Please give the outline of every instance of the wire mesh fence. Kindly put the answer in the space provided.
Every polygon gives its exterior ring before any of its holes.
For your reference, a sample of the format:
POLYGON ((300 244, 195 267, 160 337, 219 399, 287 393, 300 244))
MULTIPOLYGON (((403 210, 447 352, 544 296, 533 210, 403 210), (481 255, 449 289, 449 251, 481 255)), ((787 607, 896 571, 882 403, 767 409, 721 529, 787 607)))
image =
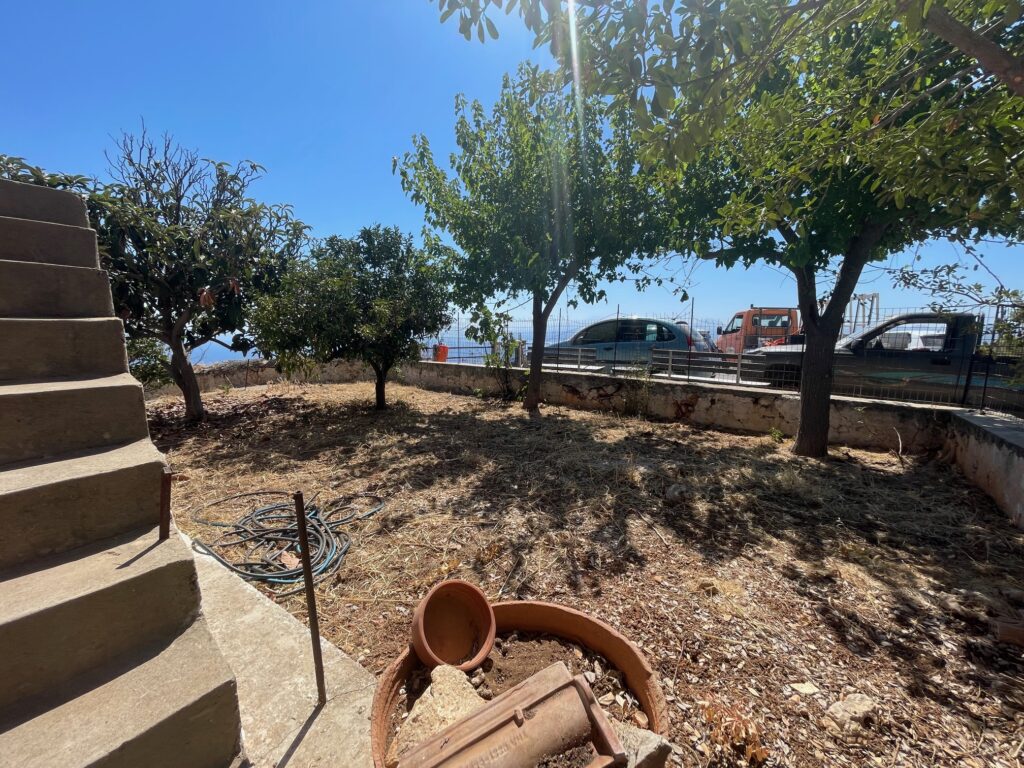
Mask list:
MULTIPOLYGON (((904 308, 881 310, 874 300, 868 307, 863 300, 847 314, 835 352, 832 372, 834 394, 980 408, 1024 418, 1024 311, 1011 306, 962 311, 904 308)), ((749 307, 726 321, 681 315, 636 316, 619 313, 598 317, 558 312, 549 319, 543 354, 545 367, 635 376, 639 373, 661 379, 797 390, 807 343, 796 308, 749 307)), ((424 358, 481 365, 497 359, 525 367, 533 344, 532 323, 527 317, 510 320, 505 329, 506 349, 467 340, 468 319, 460 317, 444 332, 424 345, 424 358)))

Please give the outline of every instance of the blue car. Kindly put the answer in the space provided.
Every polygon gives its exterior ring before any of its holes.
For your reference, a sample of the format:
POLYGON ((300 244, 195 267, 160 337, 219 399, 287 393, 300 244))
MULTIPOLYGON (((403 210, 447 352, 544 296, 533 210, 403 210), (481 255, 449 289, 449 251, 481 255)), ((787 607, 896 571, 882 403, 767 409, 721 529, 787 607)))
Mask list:
POLYGON ((602 321, 586 327, 570 339, 555 345, 562 349, 591 348, 595 350, 597 362, 601 364, 624 365, 651 364, 653 348, 686 351, 692 348, 696 352, 712 351, 706 340, 700 335, 691 333, 686 323, 639 317, 629 317, 602 321))

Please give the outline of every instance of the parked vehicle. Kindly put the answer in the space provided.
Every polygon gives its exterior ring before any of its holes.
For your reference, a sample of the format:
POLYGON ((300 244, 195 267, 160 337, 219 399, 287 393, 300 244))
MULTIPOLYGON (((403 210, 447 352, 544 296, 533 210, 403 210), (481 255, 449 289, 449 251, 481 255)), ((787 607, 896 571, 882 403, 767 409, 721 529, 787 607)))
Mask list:
POLYGON ((751 305, 750 309, 737 312, 725 328, 719 327, 717 346, 721 352, 735 354, 762 347, 785 338, 798 328, 798 311, 794 308, 756 308, 751 305))
MULTIPOLYGON (((1009 377, 984 375, 988 360, 977 353, 983 318, 964 313, 925 313, 899 315, 841 339, 835 347, 833 393, 874 397, 893 397, 970 405, 981 404, 982 394, 1024 406, 1024 388, 1009 377)), ((766 346, 749 353, 743 358, 761 369, 764 380, 775 387, 794 388, 799 387, 803 345, 766 346)))
POLYGON ((653 348, 679 350, 710 351, 708 344, 701 336, 692 334, 686 324, 642 317, 626 317, 598 322, 586 327, 570 339, 554 346, 561 349, 593 348, 596 353, 596 359, 599 364, 623 365, 650 364, 653 348))

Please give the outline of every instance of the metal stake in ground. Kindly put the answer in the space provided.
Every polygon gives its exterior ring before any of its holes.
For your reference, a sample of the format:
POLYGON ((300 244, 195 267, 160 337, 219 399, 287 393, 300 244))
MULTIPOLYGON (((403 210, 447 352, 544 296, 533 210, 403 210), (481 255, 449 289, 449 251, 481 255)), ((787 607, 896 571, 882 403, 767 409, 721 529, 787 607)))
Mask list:
POLYGON ((303 496, 302 492, 296 492, 293 497, 295 504, 300 550, 300 556, 302 565, 314 664, 318 696, 318 707, 326 703, 326 691, 315 594, 315 587, 313 577, 303 496))
POLYGON ((164 466, 161 479, 160 510, 158 533, 158 540, 168 540, 170 533, 172 474, 169 468, 164 466))

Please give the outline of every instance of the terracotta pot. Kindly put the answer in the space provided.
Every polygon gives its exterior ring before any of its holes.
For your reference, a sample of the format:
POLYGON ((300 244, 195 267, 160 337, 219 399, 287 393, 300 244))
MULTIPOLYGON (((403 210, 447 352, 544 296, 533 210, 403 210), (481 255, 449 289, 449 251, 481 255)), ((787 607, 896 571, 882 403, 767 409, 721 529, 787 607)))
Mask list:
POLYGON ((444 663, 465 671, 476 668, 487 658, 493 646, 496 631, 495 616, 484 593, 473 584, 460 580, 447 580, 435 585, 420 602, 414 614, 412 626, 412 643, 418 657, 429 669, 444 663))
POLYGON ((498 633, 504 634, 515 630, 550 634, 576 643, 600 654, 624 675, 626 685, 637 698, 641 708, 648 717, 650 730, 667 737, 669 728, 668 707, 656 675, 637 646, 606 623, 584 613, 562 605, 537 601, 512 601, 493 605, 498 633))
MULTIPOLYGON (((544 633, 565 639, 586 647, 602 655, 623 674, 627 686, 637 698, 641 708, 647 716, 650 730, 667 737, 669 725, 667 704, 654 672, 638 648, 620 633, 605 623, 574 609, 555 604, 536 601, 514 601, 492 605, 497 632, 503 634, 515 630, 544 633)), ((371 746, 375 768, 386 768, 385 758, 389 737, 390 718, 406 680, 419 661, 413 649, 409 647, 384 671, 378 680, 371 711, 371 746)))

